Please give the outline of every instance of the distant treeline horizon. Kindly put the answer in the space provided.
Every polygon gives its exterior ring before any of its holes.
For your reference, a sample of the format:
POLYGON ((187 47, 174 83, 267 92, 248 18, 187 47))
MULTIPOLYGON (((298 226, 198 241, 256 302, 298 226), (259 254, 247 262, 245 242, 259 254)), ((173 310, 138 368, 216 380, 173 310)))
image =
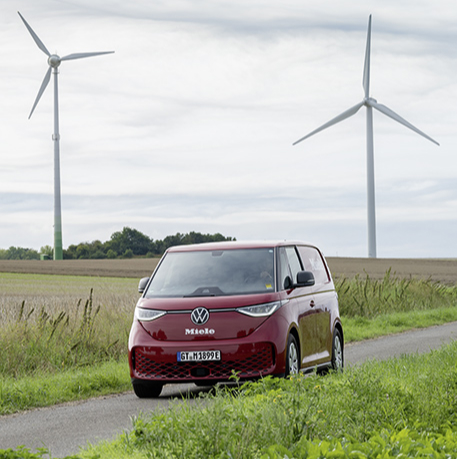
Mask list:
MULTIPOLYGON (((140 231, 125 226, 121 231, 116 232, 111 235, 110 239, 104 242, 97 240, 90 242, 82 242, 76 245, 72 243, 68 248, 63 250, 63 259, 106 259, 142 257, 150 258, 160 256, 171 246, 224 241, 235 241, 237 238, 230 237, 226 237, 219 233, 211 234, 204 234, 197 232, 191 232, 184 234, 178 233, 166 237, 162 240, 154 240, 140 231)), ((12 246, 7 249, 0 249, 0 259, 7 260, 29 260, 47 258, 53 258, 53 248, 48 245, 44 245, 39 251, 29 248, 16 247, 12 246)))

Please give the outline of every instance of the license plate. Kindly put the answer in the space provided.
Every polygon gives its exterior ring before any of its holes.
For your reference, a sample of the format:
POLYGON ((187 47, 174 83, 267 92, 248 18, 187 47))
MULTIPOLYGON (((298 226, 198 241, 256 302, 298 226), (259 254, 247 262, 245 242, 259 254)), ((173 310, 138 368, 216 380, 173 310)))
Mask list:
POLYGON ((218 350, 211 350, 209 351, 183 351, 177 353, 177 362, 200 361, 221 361, 221 352, 218 350))

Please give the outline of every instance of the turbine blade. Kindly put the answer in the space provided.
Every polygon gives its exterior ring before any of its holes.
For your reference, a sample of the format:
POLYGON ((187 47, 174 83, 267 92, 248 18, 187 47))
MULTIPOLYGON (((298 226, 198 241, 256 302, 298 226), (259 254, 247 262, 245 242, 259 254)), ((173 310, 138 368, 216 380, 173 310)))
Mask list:
POLYGON ((367 38, 365 58, 364 66, 363 81, 363 86, 365 93, 365 98, 369 98, 370 80, 370 68, 371 46, 371 21, 372 17, 370 14, 368 25, 367 38))
POLYGON ((101 55, 114 53, 114 51, 111 51, 107 52, 98 52, 80 53, 76 53, 65 56, 61 58, 61 61, 77 59, 91 57, 101 55))
POLYGON ((19 15, 34 40, 39 48, 48 56, 50 56, 51 55, 43 43, 36 34, 21 14, 18 12, 19 15))
POLYGON ((341 114, 332 119, 326 123, 305 136, 293 143, 295 145, 302 141, 323 130, 333 125, 350 117, 356 113, 364 105, 363 101, 358 104, 352 107, 341 114))
POLYGON ((372 100, 370 100, 368 104, 387 116, 402 124, 413 131, 429 140, 439 146, 440 144, 432 138, 417 128, 393 111, 387 107, 372 100))
POLYGON ((48 71, 46 73, 40 88, 29 116, 29 120, 34 111, 34 110, 38 103, 48 84, 49 84, 52 68, 53 67, 49 67, 48 71))

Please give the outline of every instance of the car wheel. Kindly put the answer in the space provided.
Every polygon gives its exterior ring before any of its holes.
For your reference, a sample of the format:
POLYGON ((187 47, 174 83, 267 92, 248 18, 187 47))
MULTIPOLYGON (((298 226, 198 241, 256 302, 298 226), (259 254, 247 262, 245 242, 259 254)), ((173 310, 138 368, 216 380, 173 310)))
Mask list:
POLYGON ((139 383, 133 382, 133 389, 137 397, 142 398, 158 398, 163 388, 163 384, 159 383, 139 383))
POLYGON ((332 369, 336 371, 343 371, 344 363, 344 357, 343 342, 340 331, 336 328, 333 335, 332 354, 332 362, 331 360, 332 369))
POLYGON ((300 366, 300 362, 299 353, 297 342, 294 336, 291 333, 288 338, 287 346, 286 359, 286 369, 285 376, 293 375, 299 373, 300 366))

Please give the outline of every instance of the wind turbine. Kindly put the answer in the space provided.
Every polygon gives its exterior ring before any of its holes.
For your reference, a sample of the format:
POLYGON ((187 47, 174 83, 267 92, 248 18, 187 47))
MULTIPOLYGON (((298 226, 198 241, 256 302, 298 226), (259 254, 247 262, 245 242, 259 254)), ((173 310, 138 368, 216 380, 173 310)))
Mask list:
POLYGON ((58 100, 58 68, 62 61, 72 60, 106 54, 114 53, 114 51, 104 52, 76 53, 61 57, 56 54, 51 54, 21 14, 17 12, 40 50, 45 53, 48 57, 47 61, 49 66, 42 83, 30 113, 29 118, 30 119, 41 97, 49 83, 52 71, 54 78, 54 133, 52 137, 54 144, 54 256, 54 260, 63 260, 62 234, 61 201, 60 182, 60 144, 59 123, 58 100))
POLYGON ((375 205, 374 167, 373 128, 373 118, 372 109, 374 108, 380 112, 419 134, 437 145, 440 144, 384 105, 380 104, 374 99, 369 96, 370 86, 370 65, 371 43, 371 14, 369 17, 366 48, 363 77, 364 99, 360 102, 300 139, 293 143, 293 146, 315 134, 354 115, 362 106, 366 106, 366 126, 367 132, 366 136, 367 148, 367 198, 368 220, 368 256, 371 258, 376 258, 376 228, 375 205))

